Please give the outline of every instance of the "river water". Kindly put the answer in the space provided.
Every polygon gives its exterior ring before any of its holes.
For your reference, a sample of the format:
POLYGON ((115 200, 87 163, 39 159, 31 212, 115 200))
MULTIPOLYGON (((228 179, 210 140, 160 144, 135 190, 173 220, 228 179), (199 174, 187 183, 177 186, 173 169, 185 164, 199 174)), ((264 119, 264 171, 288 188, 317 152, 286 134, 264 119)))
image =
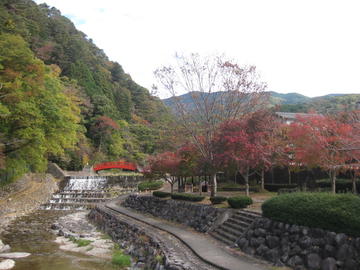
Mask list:
POLYGON ((11 252, 28 252, 32 254, 28 257, 20 259, 16 259, 16 264, 13 270, 114 270, 120 268, 113 265, 111 261, 90 256, 83 255, 79 253, 70 252, 59 249, 59 245, 54 242, 56 236, 50 229, 51 225, 60 217, 69 214, 69 211, 43 211, 39 210, 27 216, 21 217, 17 219, 11 224, 7 230, 0 235, 0 239, 5 243, 11 245, 11 252))

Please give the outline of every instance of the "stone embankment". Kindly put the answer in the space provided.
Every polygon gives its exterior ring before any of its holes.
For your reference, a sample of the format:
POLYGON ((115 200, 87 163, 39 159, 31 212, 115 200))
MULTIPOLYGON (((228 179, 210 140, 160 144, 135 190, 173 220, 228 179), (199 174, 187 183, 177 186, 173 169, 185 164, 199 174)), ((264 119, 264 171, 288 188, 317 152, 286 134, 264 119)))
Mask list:
POLYGON ((172 235, 166 232, 139 220, 120 213, 104 206, 99 206, 90 211, 89 218, 92 220, 116 242, 124 249, 125 253, 131 255, 137 262, 137 269, 153 269, 158 270, 162 269, 171 270, 212 270, 219 269, 206 263, 200 259, 185 245, 178 239, 172 235))
POLYGON ((200 232, 207 232, 212 230, 226 220, 233 212, 231 209, 215 208, 209 205, 196 204, 183 201, 171 200, 166 200, 151 196, 131 195, 123 202, 123 206, 134 209, 141 212, 150 214, 157 217, 189 226, 200 232))
POLYGON ((317 270, 353 270, 360 269, 360 237, 356 238, 348 236, 344 234, 331 232, 320 229, 310 228, 304 226, 292 225, 274 221, 266 218, 258 218, 251 226, 238 240, 237 245, 246 253, 264 259, 273 263, 278 266, 286 265, 298 270, 302 269, 317 270))
POLYGON ((0 191, 0 233, 9 222, 17 217, 25 215, 39 208, 41 204, 45 203, 58 188, 58 182, 51 174, 26 174, 19 180, 4 187, 0 191))

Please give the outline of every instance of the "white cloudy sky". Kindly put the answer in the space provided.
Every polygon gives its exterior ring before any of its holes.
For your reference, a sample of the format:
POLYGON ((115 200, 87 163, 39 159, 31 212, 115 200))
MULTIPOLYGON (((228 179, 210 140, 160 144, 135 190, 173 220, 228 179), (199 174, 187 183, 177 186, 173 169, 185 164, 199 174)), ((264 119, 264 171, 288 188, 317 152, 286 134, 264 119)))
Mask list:
POLYGON ((356 0, 100 0, 36 0, 37 4, 44 2, 61 10, 62 14, 70 18, 80 30, 86 33, 98 47, 102 48, 111 60, 118 61, 136 82, 148 88, 154 83, 153 72, 157 67, 171 62, 175 52, 197 52, 201 54, 222 53, 237 60, 239 63, 256 65, 264 81, 268 82, 269 90, 281 92, 298 92, 311 97, 331 93, 360 93, 360 1, 356 0))

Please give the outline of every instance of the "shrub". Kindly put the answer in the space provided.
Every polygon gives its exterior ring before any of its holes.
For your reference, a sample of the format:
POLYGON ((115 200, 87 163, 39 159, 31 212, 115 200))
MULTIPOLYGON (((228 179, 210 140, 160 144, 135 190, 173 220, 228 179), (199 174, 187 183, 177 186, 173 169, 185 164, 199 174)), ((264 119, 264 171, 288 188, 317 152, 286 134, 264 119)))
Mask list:
POLYGON ((292 189, 286 188, 282 188, 278 190, 278 194, 280 195, 281 194, 288 193, 292 193, 300 191, 296 188, 290 188, 292 189))
MULTIPOLYGON (((342 179, 340 178, 336 180, 336 191, 337 193, 341 193, 352 192, 352 180, 350 179, 342 179)), ((324 189, 326 188, 331 189, 331 183, 330 179, 319 179, 321 180, 316 180, 316 186, 319 188, 324 189)), ((357 192, 360 193, 360 181, 356 181, 357 187, 357 192)))
POLYGON ((247 206, 252 204, 253 202, 251 198, 246 196, 237 196, 235 197, 231 197, 227 199, 228 203, 232 208, 237 208, 235 209, 242 208, 246 208, 247 206))
POLYGON ((351 235, 360 236, 360 215, 358 214, 360 211, 360 198, 354 195, 350 194, 313 193, 299 193, 285 194, 271 198, 262 205, 263 216, 267 217, 274 220, 291 224, 295 224, 324 229, 332 231, 346 233, 351 235))
POLYGON ((162 187, 163 186, 163 182, 161 181, 145 181, 147 182, 143 182, 138 185, 138 187, 139 191, 152 190, 156 190, 162 187))
POLYGON ((188 201, 192 201, 196 202, 201 201, 205 198, 205 196, 195 195, 196 194, 182 193, 173 193, 171 196, 172 199, 183 200, 188 201))
POLYGON ((71 241, 76 244, 77 244, 78 247, 82 247, 87 246, 94 241, 83 239, 78 239, 73 236, 70 236, 69 239, 71 241))
POLYGON ((227 200, 227 197, 221 196, 217 196, 215 197, 211 197, 210 200, 212 204, 219 204, 227 200))
POLYGON ((153 196, 157 197, 162 198, 170 197, 171 195, 172 194, 168 192, 158 191, 154 191, 153 194, 153 196))
POLYGON ((271 192, 278 192, 279 189, 293 189, 298 187, 298 185, 296 184, 266 184, 265 183, 264 188, 267 190, 271 192))
MULTIPOLYGON (((225 182, 223 183, 219 183, 218 190, 219 191, 245 191, 246 189, 245 185, 241 185, 236 183, 230 182, 225 182)), ((249 187, 249 190, 252 192, 260 192, 261 188, 260 185, 253 185, 249 187)))
POLYGON ((130 256, 123 254, 124 253, 120 250, 115 250, 112 256, 112 263, 122 267, 127 267, 131 266, 131 260, 130 256))

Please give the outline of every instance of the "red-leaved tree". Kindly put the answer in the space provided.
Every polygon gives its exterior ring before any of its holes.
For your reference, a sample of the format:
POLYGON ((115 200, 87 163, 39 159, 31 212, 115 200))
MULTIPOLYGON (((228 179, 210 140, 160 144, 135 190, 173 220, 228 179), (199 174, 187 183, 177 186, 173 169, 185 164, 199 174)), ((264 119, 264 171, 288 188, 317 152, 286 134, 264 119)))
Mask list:
POLYGON ((172 152, 165 152, 149 157, 148 162, 148 166, 146 170, 147 174, 151 174, 152 176, 156 176, 165 179, 165 181, 169 183, 171 187, 171 193, 173 193, 173 187, 176 182, 178 177, 180 173, 180 169, 181 159, 176 153, 172 152))
POLYGON ((217 147, 217 152, 216 156, 218 163, 224 166, 235 166, 244 179, 246 187, 246 195, 249 196, 249 176, 258 170, 263 171, 270 167, 274 162, 274 152, 277 151, 275 144, 275 131, 279 125, 270 112, 266 111, 258 111, 241 120, 228 121, 222 125, 215 139, 217 147))
POLYGON ((346 123, 343 123, 330 116, 315 115, 307 117, 299 117, 296 122, 290 124, 289 133, 290 145, 292 146, 294 155, 293 156, 295 164, 306 167, 320 167, 328 172, 332 185, 332 191, 336 193, 336 177, 338 173, 348 161, 349 157, 343 149, 347 148, 352 139, 352 126, 346 123))

